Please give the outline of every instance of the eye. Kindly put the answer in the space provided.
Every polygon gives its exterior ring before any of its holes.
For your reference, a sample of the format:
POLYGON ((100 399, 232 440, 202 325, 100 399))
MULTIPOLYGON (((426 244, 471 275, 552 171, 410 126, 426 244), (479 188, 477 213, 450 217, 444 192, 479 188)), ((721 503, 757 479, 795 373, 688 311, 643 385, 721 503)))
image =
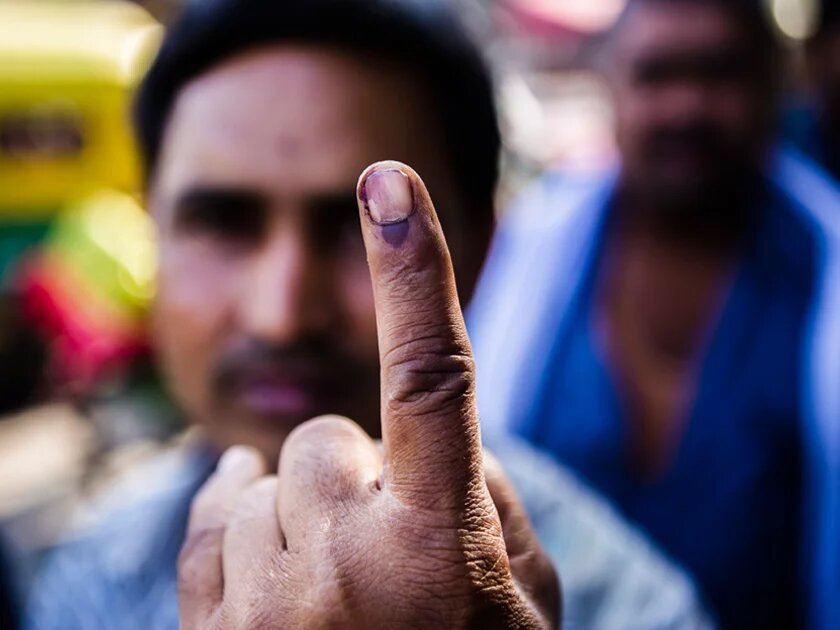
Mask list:
POLYGON ((637 64, 634 74, 634 82, 641 86, 649 86, 651 87, 660 85, 672 79, 674 74, 674 70, 671 65, 660 60, 652 61, 652 60, 637 64))
POLYGON ((187 194, 179 201, 176 211, 176 229, 183 234, 209 236, 219 240, 240 243, 256 243, 264 234, 267 217, 267 208, 262 198, 257 194, 241 191, 209 190, 197 190, 187 194))
POLYGON ((333 251, 340 247, 363 247, 358 215, 358 205, 354 195, 319 200, 311 205, 311 235, 312 243, 322 251, 333 251))
POLYGON ((708 62, 702 69, 701 75, 703 79, 710 83, 738 83, 742 81, 749 81, 751 77, 750 64, 744 62, 744 55, 721 54, 715 57, 710 58, 708 62))

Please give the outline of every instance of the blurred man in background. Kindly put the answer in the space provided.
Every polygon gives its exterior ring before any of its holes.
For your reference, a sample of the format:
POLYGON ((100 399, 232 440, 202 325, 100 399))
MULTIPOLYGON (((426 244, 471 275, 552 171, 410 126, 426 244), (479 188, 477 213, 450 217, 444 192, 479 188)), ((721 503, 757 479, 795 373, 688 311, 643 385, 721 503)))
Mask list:
MULTIPOLYGON (((401 159, 421 172, 438 207, 464 301, 468 298, 479 271, 492 226, 499 143, 490 84, 480 60, 442 2, 220 0, 194 4, 172 30, 141 91, 136 118, 149 174, 148 195, 160 240, 159 288, 153 322, 154 341, 169 387, 188 419, 200 428, 200 435, 141 473, 141 496, 114 493, 115 508, 105 522, 56 553, 32 598, 28 628, 176 628, 178 623, 175 568, 193 496, 215 467, 219 451, 237 443, 258 448, 273 463, 291 430, 314 416, 333 412, 369 422, 363 427, 376 437, 380 414, 377 320, 354 192, 358 174, 367 164, 385 157, 401 159)), ((517 486, 542 541, 564 578, 564 617, 584 627, 704 627, 706 623, 690 582, 551 462, 510 440, 492 444, 517 486)))
POLYGON ((799 147, 836 178, 840 181, 840 4, 835 0, 821 0, 819 26, 807 43, 805 52, 811 91, 811 101, 803 108, 797 108, 787 116, 787 136, 799 147))
POLYGON ((621 164, 615 172, 591 179, 557 175, 546 178, 521 200, 502 227, 472 308, 471 332, 476 350, 482 417, 486 425, 510 429, 551 451, 615 501, 627 519, 637 523, 695 575, 726 628, 795 628, 806 618, 817 627, 840 619, 830 608, 837 600, 836 467, 840 369, 839 198, 831 183, 795 157, 773 154, 778 52, 760 2, 721 0, 632 0, 606 43, 605 71, 614 99, 621 164))

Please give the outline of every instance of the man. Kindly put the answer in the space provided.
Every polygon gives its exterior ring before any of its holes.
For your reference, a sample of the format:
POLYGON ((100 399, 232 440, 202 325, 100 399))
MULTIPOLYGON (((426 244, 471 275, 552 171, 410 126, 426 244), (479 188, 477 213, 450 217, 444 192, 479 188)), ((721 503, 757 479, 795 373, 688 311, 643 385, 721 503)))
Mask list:
POLYGON ((836 179, 840 179, 840 5, 834 0, 823 0, 818 4, 820 8, 819 27, 806 43, 805 52, 806 62, 811 81, 812 100, 803 107, 793 108, 786 116, 786 131, 790 140, 828 171, 836 179))
MULTIPOLYGON (((221 460, 217 471, 195 500, 179 568, 180 615, 182 628, 346 627, 551 628, 559 625, 556 578, 503 474, 485 473, 475 404, 472 359, 442 231, 422 180, 405 165, 390 162, 373 165, 360 178, 358 193, 364 242, 371 274, 380 347, 382 444, 380 448, 351 420, 330 415, 301 424, 284 440, 277 476, 267 477, 259 454, 233 447, 221 460)), ((251 58, 241 63, 268 63, 251 58)))
POLYGON ((837 622, 838 549, 836 545, 838 389, 838 237, 838 196, 832 185, 790 152, 772 153, 776 54, 771 32, 761 19, 761 4, 725 0, 632 0, 606 45, 606 74, 614 95, 621 166, 592 179, 552 176, 536 185, 502 226, 473 306, 471 328, 479 374, 479 398, 484 424, 513 430, 554 453, 610 498, 697 578, 723 626, 737 628, 797 627, 807 619, 814 627, 837 622))
MULTIPOLYGON (((465 574, 490 595, 494 621, 523 621, 521 593, 543 623, 553 617, 551 574, 512 493, 493 467, 482 480, 469 353, 445 246, 423 182, 408 168, 396 163, 370 171, 361 179, 363 242, 354 187, 364 166, 388 156, 416 166, 436 201, 464 301, 477 277, 490 231, 499 144, 489 81, 476 53, 442 3, 365 0, 220 0, 193 4, 170 32, 140 94, 136 118, 149 171, 148 195, 160 242, 159 288, 153 322, 154 342, 174 398, 203 435, 199 443, 139 474, 147 496, 117 510, 102 526, 57 553, 31 600, 28 628, 177 628, 176 565, 187 527, 189 504, 214 467, 220 450, 239 443, 260 449, 264 463, 250 451, 233 450, 197 500, 181 565, 182 621, 187 628, 266 613, 262 626, 277 627, 363 620, 388 625, 423 616, 443 622, 473 609, 465 574), (314 416, 338 412, 356 420, 374 437, 380 434, 381 406, 386 470, 366 437, 346 420, 326 419, 295 429, 314 416), (306 616, 334 611, 322 598, 353 602, 351 618, 306 616), (342 571, 317 556, 317 549, 334 549, 351 567, 342 571), (408 509, 417 503, 446 506, 444 519, 408 509), (279 479, 258 479, 283 450, 279 479), (359 603, 358 593, 379 593, 375 611, 359 603), (488 502, 488 488, 501 515, 506 549, 500 549, 500 522, 488 502), (471 559, 446 560, 462 544, 471 559), (455 568, 427 570, 436 557, 455 568), (288 565, 287 550, 310 560, 288 565), (388 196, 403 200, 402 222, 388 196), (444 366, 423 363, 444 353, 444 366), (442 610, 450 600, 467 604, 442 610)), ((513 441, 491 444, 517 486, 543 544, 564 578, 563 616, 572 627, 703 627, 707 624, 689 582, 550 461, 513 441)))

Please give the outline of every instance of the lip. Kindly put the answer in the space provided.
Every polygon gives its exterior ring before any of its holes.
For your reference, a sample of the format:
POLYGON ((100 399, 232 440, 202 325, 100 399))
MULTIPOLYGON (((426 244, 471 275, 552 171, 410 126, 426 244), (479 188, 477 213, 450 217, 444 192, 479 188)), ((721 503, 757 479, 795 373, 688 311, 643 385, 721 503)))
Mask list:
POLYGON ((662 160, 697 163, 707 163, 715 159, 715 153, 707 144, 688 140, 683 141, 678 141, 664 142, 655 147, 653 152, 655 156, 662 160))
POLYGON ((305 420, 319 414, 316 411, 333 398, 334 389, 326 379, 308 375, 251 374, 242 376, 233 387, 231 393, 235 402, 251 414, 262 417, 276 418, 289 417, 305 420))
POLYGON ((274 416, 305 415, 314 408, 314 401, 309 391, 303 388, 287 385, 274 386, 265 384, 248 386, 238 395, 242 405, 249 411, 257 415, 266 416, 274 416))

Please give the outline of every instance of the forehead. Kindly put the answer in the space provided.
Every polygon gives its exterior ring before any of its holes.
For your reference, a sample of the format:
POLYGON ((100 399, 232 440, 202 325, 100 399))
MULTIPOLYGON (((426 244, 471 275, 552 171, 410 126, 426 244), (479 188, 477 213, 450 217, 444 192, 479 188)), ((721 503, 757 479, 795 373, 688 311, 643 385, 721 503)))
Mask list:
POLYGON ((375 160, 398 159, 421 164, 440 152, 440 142, 430 100, 416 79, 379 62, 337 50, 297 46, 286 46, 259 50, 235 57, 189 83, 177 98, 164 138, 158 169, 152 185, 153 194, 168 196, 187 186, 202 184, 252 186, 291 196, 354 184, 362 168, 375 160))
POLYGON ((614 49, 617 60, 632 60, 641 55, 657 55, 694 54, 701 52, 718 50, 722 47, 730 49, 746 39, 736 17, 724 7, 716 4, 690 0, 671 2, 664 1, 639 3, 626 17, 615 36, 614 49))

